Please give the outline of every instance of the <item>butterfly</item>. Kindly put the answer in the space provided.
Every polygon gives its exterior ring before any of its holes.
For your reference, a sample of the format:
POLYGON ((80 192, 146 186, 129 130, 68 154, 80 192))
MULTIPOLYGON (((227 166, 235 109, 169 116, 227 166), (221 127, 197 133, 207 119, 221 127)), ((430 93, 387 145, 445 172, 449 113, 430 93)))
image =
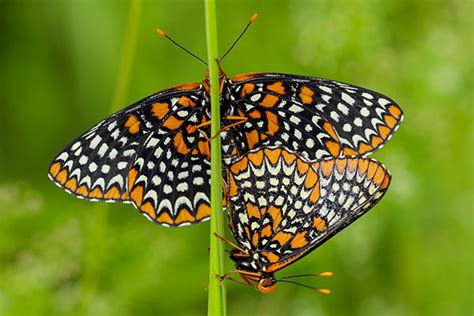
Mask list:
MULTIPOLYGON (((145 217, 159 224, 170 227, 194 224, 208 219, 210 212, 210 139, 216 135, 210 135, 210 83, 207 75, 201 83, 183 84, 151 95, 115 113, 96 124, 65 147, 53 160, 49 168, 49 176, 59 187, 80 198, 97 201, 132 203, 145 217)), ((402 110, 393 100, 377 92, 333 80, 277 73, 249 73, 228 78, 221 68, 219 84, 220 91, 222 152, 224 165, 228 165, 251 150, 264 146, 283 146, 309 159, 318 159, 348 155, 367 155, 382 147, 391 137, 403 119, 402 110)))
POLYGON ((230 256, 236 266, 235 272, 239 273, 246 284, 255 286, 258 291, 265 293, 275 290, 277 281, 288 282, 286 278, 275 278, 274 273, 307 255, 364 214, 377 204, 389 187, 391 176, 388 170, 379 162, 373 159, 361 157, 328 158, 310 161, 285 148, 267 147, 251 151, 229 167, 228 178, 228 216, 229 226, 237 242, 230 256))

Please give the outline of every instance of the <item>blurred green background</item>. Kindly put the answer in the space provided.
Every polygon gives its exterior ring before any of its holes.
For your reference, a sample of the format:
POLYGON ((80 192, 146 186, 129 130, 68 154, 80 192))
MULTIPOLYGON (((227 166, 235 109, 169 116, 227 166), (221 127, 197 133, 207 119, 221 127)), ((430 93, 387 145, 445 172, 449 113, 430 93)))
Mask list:
MULTIPOLYGON (((150 223, 130 205, 104 205, 76 199, 56 187, 46 176, 51 158, 66 144, 112 111, 150 94, 174 85, 202 80, 204 69, 201 64, 155 34, 155 28, 160 27, 189 49, 201 56, 207 56, 203 1, 142 1, 135 27, 127 28, 131 5, 129 1, 2 0, 0 7, 0 315, 204 315, 207 307, 208 241, 208 223, 179 229, 164 228, 150 223), (124 50, 131 60, 129 76, 123 57, 124 50), (119 96, 113 101, 117 84, 119 96)), ((328 297, 290 284, 281 284, 273 294, 263 295, 248 287, 231 283, 227 286, 229 315, 473 315, 473 94, 473 1, 384 1, 380 0, 354 1, 227 1, 218 1, 219 46, 221 53, 229 46, 254 12, 259 12, 259 19, 222 65, 229 76, 252 71, 282 72, 335 79, 374 89, 394 98, 404 110, 406 119, 390 143, 374 155, 393 172, 393 183, 388 193, 372 212, 310 255, 284 269, 279 275, 333 271, 333 278, 307 279, 305 283, 331 289, 333 294, 328 297)), ((227 269, 233 264, 226 258, 227 269)))

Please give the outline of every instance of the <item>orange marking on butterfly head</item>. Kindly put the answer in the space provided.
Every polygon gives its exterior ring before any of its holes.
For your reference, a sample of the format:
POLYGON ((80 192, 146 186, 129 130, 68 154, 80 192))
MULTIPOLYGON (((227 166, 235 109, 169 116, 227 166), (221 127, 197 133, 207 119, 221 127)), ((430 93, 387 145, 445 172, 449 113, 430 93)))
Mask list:
POLYGON ((267 213, 271 216, 273 224, 272 227, 274 231, 275 231, 280 224, 282 220, 281 209, 274 207, 276 206, 270 205, 267 210, 267 213))
POLYGON ((253 217, 258 218, 258 220, 261 216, 259 209, 253 203, 249 202, 246 205, 246 209, 249 219, 253 217))
POLYGON ((373 161, 370 161, 368 167, 367 174, 367 178, 372 179, 374 176, 376 172, 379 167, 379 165, 373 161))
MULTIPOLYGON (((134 167, 130 169, 128 173, 128 189, 130 190, 135 182, 137 174, 138 174, 138 170, 134 167)), ((108 193, 107 191, 106 196, 108 193)), ((111 191, 110 189, 109 192, 111 191)))
POLYGON ((302 232, 297 233, 290 243, 291 248, 296 249, 296 248, 300 248, 305 246, 309 243, 308 242, 306 238, 306 231, 302 231, 302 232))
POLYGON ((278 119, 277 115, 271 112, 267 112, 266 114, 267 120, 267 124, 268 132, 270 135, 274 135, 278 132, 280 128, 278 123, 278 119))
POLYGON ((334 166, 335 161, 333 160, 325 160, 327 161, 322 161, 320 167, 321 165, 321 169, 324 176, 327 177, 332 173, 334 166))
POLYGON ((379 167, 376 172, 374 176, 373 180, 376 185, 380 185, 385 177, 386 172, 385 171, 382 167, 379 167))
POLYGON ((346 147, 344 147, 343 152, 344 155, 346 156, 350 156, 357 155, 358 153, 358 152, 350 148, 346 147))
POLYGON ((384 189, 388 188, 389 185, 391 180, 391 176, 387 173, 386 173, 382 183, 380 186, 380 189, 384 190, 384 189))
POLYGON ((387 127, 383 125, 380 125, 378 128, 378 130, 380 134, 381 138, 384 138, 382 139, 386 140, 391 132, 391 130, 387 127))
POLYGON ((384 120, 386 125, 391 129, 392 129, 396 126, 398 122, 393 116, 389 115, 384 115, 384 120))
POLYGON ((103 193, 101 189, 98 187, 94 188, 89 194, 89 197, 94 198, 101 198, 103 197, 103 193))
POLYGON ((181 209, 178 213, 178 215, 175 220, 175 223, 177 224, 186 223, 184 222, 191 223, 195 221, 195 220, 194 216, 191 215, 189 211, 185 209, 181 209))
POLYGON ((259 135, 256 129, 253 130, 245 133, 248 144, 250 149, 256 148, 255 147, 255 146, 259 141, 259 135))
POLYGON ((131 199, 135 202, 137 206, 141 206, 143 197, 143 186, 139 185, 137 185, 133 190, 130 195, 131 199))
POLYGON ((240 96, 242 98, 250 93, 254 90, 255 86, 256 85, 249 83, 245 83, 241 91, 240 96))
POLYGON ((317 202, 320 196, 320 189, 319 182, 317 186, 314 186, 313 191, 311 193, 310 197, 309 197, 311 202, 314 204, 317 202))
POLYGON ((210 213, 210 209, 209 205, 203 203, 201 204, 200 204, 197 210, 196 215, 196 220, 198 221, 203 219, 209 217, 210 213))
POLYGON ((156 216, 156 221, 159 223, 163 223, 170 224, 170 225, 174 224, 174 223, 171 217, 167 212, 164 212, 157 217, 156 216))
POLYGON ((136 115, 132 114, 133 115, 130 115, 124 125, 128 130, 131 134, 136 134, 138 131, 139 133, 141 123, 140 122, 137 118, 136 115))
POLYGON ((170 110, 169 105, 170 104, 166 103, 157 102, 152 104, 151 115, 161 120, 162 119, 166 116, 166 115, 170 110))
POLYGON ((179 128, 183 122, 183 121, 178 119, 173 116, 169 116, 163 123, 162 126, 163 126, 170 130, 175 130, 179 128))
POLYGON ((277 163, 281 155, 281 151, 283 151, 279 148, 274 148, 276 149, 265 149, 265 155, 268 159, 272 165, 278 164, 277 163))
POLYGON ((61 163, 57 162, 51 165, 49 170, 50 174, 54 177, 58 174, 61 167, 61 163))
MULTIPOLYGON (((116 200, 120 199, 121 197, 120 193, 116 186, 112 186, 104 195, 103 197, 107 199, 111 199, 116 200)), ((130 175, 132 172, 132 170, 135 171, 135 175, 133 179, 134 182, 136 174, 136 173, 135 169, 131 169, 128 174, 130 175)), ((130 182, 130 177, 129 180, 130 182)), ((133 186, 133 181, 132 184, 133 186)), ((130 185, 129 187, 131 187, 130 185)))
POLYGON ((140 208, 140 210, 145 213, 150 217, 153 219, 157 218, 156 217, 155 211, 153 206, 150 201, 145 203, 140 208))
POLYGON ((300 91, 299 96, 303 104, 311 104, 313 101, 313 95, 315 94, 314 91, 309 88, 305 86, 303 86, 300 91))
POLYGON ((68 173, 67 169, 62 169, 57 175, 55 179, 61 184, 64 185, 68 177, 68 173))
POLYGON ((277 96, 271 95, 269 94, 264 97, 264 99, 259 103, 264 107, 270 108, 272 107, 276 104, 279 99, 277 96))
POLYGON ((342 173, 346 167, 347 165, 347 159, 337 159, 336 162, 336 167, 340 174, 341 173, 342 173))
POLYGON ((366 159, 359 159, 359 163, 358 168, 359 174, 364 174, 366 171, 368 167, 369 163, 370 162, 366 159))
POLYGON ((300 174, 305 174, 307 172, 309 168, 309 164, 301 160, 297 160, 297 168, 300 174))
POLYGON ((305 183, 305 187, 309 189, 314 187, 317 182, 318 182, 318 177, 317 173, 312 169, 314 168, 309 168, 309 170, 306 175, 305 183))
POLYGON ((181 96, 178 101, 179 104, 183 106, 190 106, 192 107, 196 105, 196 103, 190 99, 191 98, 185 96, 181 96))
POLYGON ((313 220, 313 227, 319 232, 323 232, 327 229, 327 225, 325 220, 317 216, 315 216, 313 220))
MULTIPOLYGON (((186 144, 183 138, 183 136, 181 132, 177 132, 179 133, 176 133, 173 139, 173 143, 176 150, 178 152, 181 154, 185 155, 189 153, 190 151, 189 147, 186 144)), ((197 154, 197 149, 196 152, 197 154)))
POLYGON ((74 177, 70 179, 65 183, 65 185, 64 186, 73 192, 77 189, 77 181, 75 177, 74 177))
POLYGON ((88 196, 89 191, 86 185, 84 184, 79 187, 75 193, 76 194, 84 197, 88 196))
POLYGON ((293 236, 289 233, 287 233, 280 231, 277 234, 276 233, 272 239, 272 241, 276 241, 282 246, 293 236))
POLYGON ((332 156, 337 157, 339 156, 340 151, 340 147, 339 143, 335 142, 331 140, 329 140, 325 142, 325 145, 328 150, 332 156))
POLYGON ((264 285, 260 282, 256 284, 256 290, 261 293, 266 294, 273 292, 277 287, 274 283, 268 285, 264 285))
POLYGON ((285 89, 282 82, 276 82, 270 85, 267 85, 267 89, 276 93, 281 94, 279 95, 284 95, 285 93, 285 89))
POLYGON ((289 165, 293 163, 297 157, 296 156, 296 155, 285 150, 283 150, 282 153, 283 158, 286 164, 289 165))
POLYGON ((397 119, 399 119, 402 113, 399 107, 398 107, 394 105, 390 105, 388 108, 389 113, 394 117, 397 119))

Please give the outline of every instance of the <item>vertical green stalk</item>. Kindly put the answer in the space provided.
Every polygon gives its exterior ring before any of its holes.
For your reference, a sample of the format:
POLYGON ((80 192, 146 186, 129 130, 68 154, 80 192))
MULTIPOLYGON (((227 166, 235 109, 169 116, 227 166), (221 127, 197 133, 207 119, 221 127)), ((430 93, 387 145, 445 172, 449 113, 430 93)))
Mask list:
MULTIPOLYGON (((210 258, 209 281, 208 306, 208 315, 226 315, 226 298, 225 285, 216 276, 224 274, 224 246, 221 240, 215 237, 216 233, 223 237, 224 219, 222 209, 222 177, 221 154, 221 139, 219 134, 211 140, 211 205, 210 228, 210 258)), ((216 135, 220 129, 220 112, 219 79, 217 44, 216 9, 215 0, 205 0, 207 42, 208 52, 208 60, 210 80, 211 98, 211 135, 216 135)))
MULTIPOLYGON (((81 288, 80 299, 77 314, 89 314, 89 309, 94 307, 92 303, 96 297, 97 285, 100 280, 100 275, 103 264, 103 254, 107 253, 107 242, 110 238, 107 228, 109 207, 108 204, 101 203, 94 206, 92 212, 91 217, 84 232, 85 238, 85 244, 84 273, 81 282, 81 288)), ((113 112, 124 106, 128 92, 131 70, 132 68, 142 5, 142 0, 131 0, 124 37, 122 44, 120 60, 117 75, 117 79, 111 103, 111 111, 113 112)))

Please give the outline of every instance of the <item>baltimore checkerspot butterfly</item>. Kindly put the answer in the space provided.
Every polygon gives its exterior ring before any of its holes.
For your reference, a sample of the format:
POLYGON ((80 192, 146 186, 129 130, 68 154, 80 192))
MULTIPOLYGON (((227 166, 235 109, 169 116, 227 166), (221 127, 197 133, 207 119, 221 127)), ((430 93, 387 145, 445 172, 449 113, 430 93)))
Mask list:
MULTIPOLYGON (((231 253, 231 259, 236 263, 236 273, 240 273, 245 283, 249 285, 255 283, 257 290, 265 293, 274 290, 278 281, 294 283, 286 278, 275 278, 274 273, 308 254, 371 209, 382 197, 388 188, 391 178, 390 173, 382 164, 370 158, 358 157, 328 158, 310 161, 284 148, 267 147, 251 151, 230 166, 228 176, 228 216, 229 226, 237 242, 231 253)), ((227 275, 222 278, 232 278, 227 275)))
MULTIPOLYGON (((209 218, 210 208, 209 194, 210 186, 210 112, 209 80, 207 76, 202 82, 180 85, 149 96, 111 115, 95 125, 64 148, 54 159, 49 168, 49 176, 58 185, 68 192, 78 197, 90 200, 131 203, 150 220, 165 226, 179 226, 196 223, 209 218)), ((277 73, 254 73, 239 75, 228 79, 222 70, 219 81, 222 122, 222 148, 224 164, 228 165, 251 150, 264 146, 275 145, 283 146, 309 159, 335 158, 347 155, 366 155, 382 147, 390 138, 399 125, 403 116, 400 108, 393 100, 377 92, 333 80, 277 73)))

